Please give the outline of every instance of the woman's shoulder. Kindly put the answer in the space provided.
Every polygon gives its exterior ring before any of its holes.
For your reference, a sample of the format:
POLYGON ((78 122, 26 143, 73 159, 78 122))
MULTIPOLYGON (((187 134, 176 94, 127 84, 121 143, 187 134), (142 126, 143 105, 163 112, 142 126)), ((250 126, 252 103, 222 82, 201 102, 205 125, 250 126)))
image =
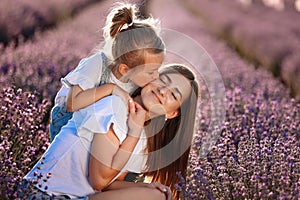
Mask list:
MULTIPOLYGON (((113 128, 115 133, 118 137, 121 142, 125 139, 127 132, 127 108, 120 97, 116 96, 108 96, 79 111, 73 118, 78 128, 78 134, 82 136, 87 133, 80 131, 81 129, 88 130, 89 133, 107 133, 113 123, 113 128)), ((89 137, 89 134, 86 135, 89 137)))

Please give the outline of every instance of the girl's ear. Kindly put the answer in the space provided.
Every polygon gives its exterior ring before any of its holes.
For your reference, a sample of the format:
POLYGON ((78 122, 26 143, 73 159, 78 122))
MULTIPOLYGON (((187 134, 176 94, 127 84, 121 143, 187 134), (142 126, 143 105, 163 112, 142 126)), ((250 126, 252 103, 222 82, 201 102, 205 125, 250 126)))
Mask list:
POLYGON ((175 118, 175 117, 179 116, 179 111, 177 110, 178 111, 174 111, 166 114, 166 118, 169 119, 175 118))
POLYGON ((119 65, 118 69, 121 75, 123 76, 128 72, 130 68, 125 64, 123 64, 123 63, 119 65))

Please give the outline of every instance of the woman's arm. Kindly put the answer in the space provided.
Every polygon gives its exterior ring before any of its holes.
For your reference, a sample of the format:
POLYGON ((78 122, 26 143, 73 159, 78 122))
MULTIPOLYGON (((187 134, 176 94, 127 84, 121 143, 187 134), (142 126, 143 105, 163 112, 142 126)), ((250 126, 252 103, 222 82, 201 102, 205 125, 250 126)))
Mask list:
POLYGON ((102 191, 117 190, 132 187, 145 187, 155 189, 157 189, 166 195, 167 199, 168 200, 174 199, 172 197, 172 193, 169 187, 166 186, 157 182, 151 183, 147 183, 139 182, 135 183, 133 182, 119 181, 115 181, 112 183, 106 188, 102 191))
POLYGON ((138 141, 139 138, 128 135, 121 145, 119 145, 119 142, 114 133, 111 127, 107 134, 95 134, 94 137, 90 154, 89 169, 89 176, 92 184, 95 189, 101 190, 107 186, 110 182, 119 172, 124 166, 129 159, 132 151, 133 151, 138 141))
POLYGON ((118 139, 114 132, 112 125, 109 130, 106 134, 94 134, 90 155, 89 166, 89 177, 94 188, 98 190, 104 189, 119 172, 125 165, 129 159, 139 139, 145 119, 145 112, 141 106, 137 104, 132 102, 129 106, 129 116, 128 123, 129 131, 124 141, 120 144, 118 139))
POLYGON ((126 188, 131 187, 150 187, 147 185, 149 185, 148 183, 138 182, 134 183, 136 182, 119 181, 114 181, 114 182, 109 185, 109 186, 104 189, 103 190, 103 191, 114 190, 126 188))

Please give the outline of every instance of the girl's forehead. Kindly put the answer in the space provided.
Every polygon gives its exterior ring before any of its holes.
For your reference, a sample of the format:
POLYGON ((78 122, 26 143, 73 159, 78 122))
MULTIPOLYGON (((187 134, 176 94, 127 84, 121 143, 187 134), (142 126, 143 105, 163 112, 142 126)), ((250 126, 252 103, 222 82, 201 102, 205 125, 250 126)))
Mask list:
POLYGON ((145 64, 144 67, 144 71, 158 71, 158 70, 161 65, 158 63, 148 63, 150 64, 145 64))
POLYGON ((161 65, 164 59, 164 54, 163 52, 159 53, 147 53, 147 52, 143 55, 145 55, 144 60, 145 60, 145 64, 157 64, 161 65))

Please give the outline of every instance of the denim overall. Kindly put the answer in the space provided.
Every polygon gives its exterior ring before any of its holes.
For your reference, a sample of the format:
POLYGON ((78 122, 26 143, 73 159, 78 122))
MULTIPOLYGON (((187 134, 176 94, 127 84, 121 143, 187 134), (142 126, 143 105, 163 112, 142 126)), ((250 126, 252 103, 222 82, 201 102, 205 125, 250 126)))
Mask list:
MULTIPOLYGON (((66 102, 65 102, 61 105, 55 105, 52 110, 51 113, 50 132, 50 142, 52 142, 55 137, 60 131, 63 126, 66 125, 70 118, 71 119, 73 115, 73 112, 68 112, 66 106, 66 102)), ((108 58, 103 54, 105 53, 101 53, 102 61, 102 71, 101 80, 99 84, 97 85, 99 86, 108 82, 110 75, 111 71, 109 67, 110 62, 108 58)))

